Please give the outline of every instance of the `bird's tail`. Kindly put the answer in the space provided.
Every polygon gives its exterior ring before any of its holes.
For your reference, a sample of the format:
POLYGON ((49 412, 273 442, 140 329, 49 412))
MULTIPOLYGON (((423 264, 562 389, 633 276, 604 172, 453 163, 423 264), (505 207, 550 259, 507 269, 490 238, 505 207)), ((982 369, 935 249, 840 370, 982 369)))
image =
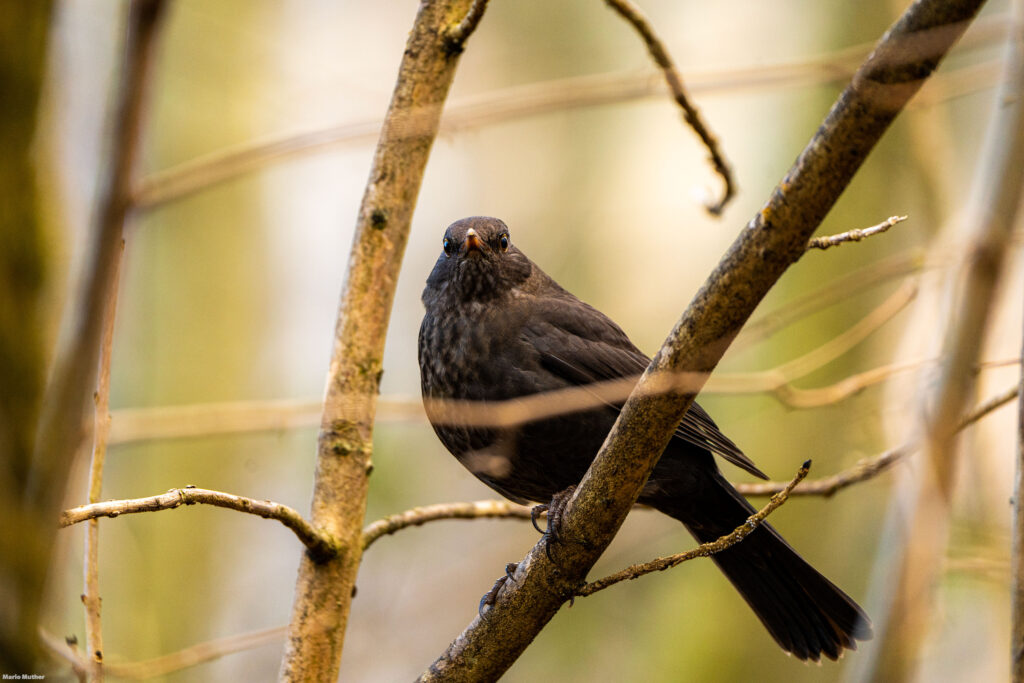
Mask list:
MULTIPOLYGON (((845 649, 856 650, 856 640, 868 640, 872 634, 870 621, 861 608, 840 589, 811 566, 767 523, 763 524, 738 543, 712 556, 713 560, 743 597, 779 645, 800 659, 819 661, 821 654, 835 661, 845 649)), ((685 496, 661 494, 650 502, 656 509, 681 521, 699 542, 709 542, 729 533, 742 524, 756 510, 715 470, 707 475, 711 478, 685 496)))

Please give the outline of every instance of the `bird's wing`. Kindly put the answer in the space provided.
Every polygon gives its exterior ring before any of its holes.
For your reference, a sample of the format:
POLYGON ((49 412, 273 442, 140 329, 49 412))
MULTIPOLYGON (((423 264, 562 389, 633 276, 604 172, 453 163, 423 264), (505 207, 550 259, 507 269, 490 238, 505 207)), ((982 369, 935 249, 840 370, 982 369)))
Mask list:
MULTIPOLYGON (((521 332, 538 353, 541 366, 571 385, 585 385, 602 381, 640 375, 650 362, 647 356, 633 345, 625 333, 604 314, 576 299, 546 297, 531 308, 531 316, 521 332)), ((761 479, 769 479, 729 438, 724 435, 704 409, 694 401, 676 431, 677 438, 718 454, 731 463, 761 479)))

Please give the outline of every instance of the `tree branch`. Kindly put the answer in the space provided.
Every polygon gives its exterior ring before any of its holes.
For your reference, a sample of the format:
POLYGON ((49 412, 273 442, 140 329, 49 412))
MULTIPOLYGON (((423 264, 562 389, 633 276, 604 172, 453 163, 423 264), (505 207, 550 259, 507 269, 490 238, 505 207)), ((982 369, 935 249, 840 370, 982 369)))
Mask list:
POLYGON ((701 544, 692 550, 666 557, 656 559, 643 564, 634 565, 606 577, 583 585, 575 594, 580 597, 587 596, 626 580, 632 580, 656 571, 662 571, 675 567, 684 562, 701 557, 708 557, 740 542, 758 527, 772 512, 785 503, 793 490, 808 474, 811 464, 809 459, 799 469, 793 480, 788 483, 782 490, 774 494, 768 503, 731 532, 713 541, 701 544))
POLYGON ((730 167, 722 153, 717 139, 704 122, 699 110, 692 104, 684 86, 680 75, 667 49, 640 8, 629 0, 604 0, 607 4, 635 28, 645 43, 653 60, 662 71, 666 83, 674 99, 683 112, 684 120, 698 136, 707 150, 715 171, 721 177, 724 187, 722 197, 716 202, 704 205, 710 214, 719 216, 726 205, 735 194, 735 184, 730 167))
POLYGON ((105 664, 106 671, 113 676, 139 680, 155 678, 211 661, 227 655, 283 640, 286 632, 286 625, 238 634, 196 644, 172 653, 146 660, 134 662, 109 662, 105 664))
MULTIPOLYGON (((111 361, 121 263, 125 242, 121 241, 121 252, 115 259, 113 279, 103 312, 104 322, 101 345, 97 390, 94 397, 95 411, 92 455, 89 468, 87 499, 89 503, 98 503, 101 497, 104 465, 111 422, 109 406, 111 361)), ((99 529, 98 520, 90 519, 86 528, 83 555, 83 565, 84 583, 82 600, 86 613, 86 650, 92 663, 89 679, 102 681, 103 647, 98 568, 99 558, 99 529)))
MULTIPOLYGON (((446 106, 440 133, 453 133, 518 118, 582 107, 624 102, 663 95, 663 81, 650 77, 649 72, 630 71, 594 74, 523 85, 456 99, 446 106)), ((372 142, 379 133, 382 121, 375 118, 342 123, 326 128, 268 138, 223 149, 152 174, 137 183, 133 196, 135 205, 140 208, 154 207, 208 188, 276 161, 347 143, 372 142)), ((805 87, 846 81, 870 51, 872 44, 862 44, 792 62, 692 73, 687 76, 691 91, 712 94, 743 92, 768 87, 805 87)), ((942 101, 947 98, 992 87, 994 80, 990 75, 991 62, 955 68, 937 76, 915 104, 942 101), (936 92, 936 83, 951 80, 957 83, 928 98, 928 91, 936 92)), ((995 14, 978 20, 959 49, 984 48, 1006 37, 1006 14, 995 14)))
POLYGON ((885 232, 898 223, 906 220, 908 216, 892 216, 885 221, 869 228, 852 230, 835 235, 812 238, 808 243, 807 250, 816 249, 824 250, 848 242, 858 242, 871 236, 885 232))
POLYGON ((339 548, 336 541, 325 531, 314 527, 295 510, 287 506, 267 500, 257 500, 217 491, 192 487, 171 489, 166 493, 143 498, 114 500, 88 504, 65 510, 60 517, 60 527, 67 527, 88 520, 104 517, 117 517, 121 515, 174 509, 184 505, 203 504, 230 509, 278 521, 294 532, 312 555, 322 560, 339 555, 339 548))
POLYGON ((923 465, 891 511, 900 521, 897 538, 889 538, 887 563, 897 574, 885 576, 886 590, 893 591, 878 619, 883 631, 896 637, 884 639, 872 678, 899 681, 911 676, 933 622, 932 612, 939 567, 949 541, 950 510, 957 462, 957 424, 975 390, 975 375, 971 371, 979 360, 983 337, 992 318, 996 291, 1020 206, 1024 169, 1024 56, 1022 30, 1019 23, 1006 47, 1005 71, 978 170, 975 175, 965 225, 970 239, 956 268, 950 269, 949 279, 951 298, 942 308, 938 319, 946 325, 928 332, 942 341, 942 360, 937 374, 920 393, 917 418, 911 426, 924 447, 923 465))
MULTIPOLYGON (((855 465, 832 476, 806 481, 793 491, 792 495, 810 495, 828 497, 849 486, 871 479, 889 468, 898 461, 918 451, 921 447, 920 442, 914 441, 886 451, 877 456, 860 460, 855 465)), ((1019 387, 1011 388, 985 401, 965 416, 957 423, 955 431, 959 432, 983 418, 993 411, 1018 397, 1019 387)), ((738 491, 746 496, 760 496, 778 493, 786 487, 786 482, 756 482, 734 484, 738 491)))
POLYGON ((811 236, 886 129, 966 27, 981 4, 980 0, 961 1, 917 0, 891 28, 839 98, 832 111, 764 207, 740 235, 677 324, 621 412, 606 441, 568 503, 562 521, 562 534, 581 541, 568 546, 556 569, 546 557, 542 544, 536 545, 516 569, 515 580, 504 583, 491 610, 475 619, 422 676, 422 680, 496 680, 515 660, 575 590, 617 531, 695 395, 650 395, 645 388, 662 371, 710 373, 746 319, 785 270, 803 254, 811 236))
MULTIPOLYGON (((35 392, 17 393, 24 388, 0 376, 6 392, 26 401, 31 413, 17 416, 19 429, 33 434, 31 458, 16 458, 13 469, 21 480, 15 494, 9 499, 7 490, 0 490, 0 499, 20 501, 21 508, 9 525, 32 540, 20 539, 12 553, 0 543, 0 554, 38 559, 41 565, 33 570, 38 577, 14 592, 26 603, 10 608, 12 630, 19 629, 23 642, 17 658, 21 666, 7 666, 8 628, 2 628, 0 666, 9 671, 31 671, 28 659, 37 651, 36 604, 28 604, 39 597, 53 539, 52 521, 58 514, 74 459, 80 447, 89 398, 94 390, 105 310, 114 281, 143 117, 145 92, 159 30, 163 4, 160 0, 135 0, 129 13, 124 68, 118 91, 108 166, 100 171, 99 202, 84 270, 84 285, 75 290, 63 334, 42 403, 37 403, 35 392)), ((0 21, 0 43, 24 47, 37 39, 35 58, 43 55, 50 2, 40 2, 31 22, 17 23, 29 16, 29 11, 5 9, 12 16, 0 21)), ((27 148, 35 138, 35 120, 27 130, 11 130, 22 138, 16 141, 3 138, 4 155, 27 162, 24 177, 8 187, 24 195, 15 201, 41 201, 34 188, 35 168, 27 148)), ((4 73, 17 75, 26 82, 2 93, 6 111, 35 114, 37 101, 26 102, 19 91, 42 75, 42 62, 34 63, 25 52, 25 63, 1 64, 4 73)), ((47 356, 46 343, 33 326, 42 317, 23 310, 26 304, 38 302, 25 291, 26 301, 2 310, 25 316, 12 328, 19 330, 19 347, 32 347, 31 352, 19 350, 16 357, 47 356)), ((5 243, 3 251, 27 257, 30 239, 37 238, 35 217, 14 215, 10 230, 26 243, 15 245, 5 243)), ((45 279, 40 264, 21 263, 20 277, 40 288, 45 279)))
MULTIPOLYGON (((304 554, 299 567, 292 616, 279 678, 285 681, 334 681, 338 675, 346 626, 363 546, 362 532, 371 462, 373 428, 387 326, 413 212, 428 157, 438 129, 443 104, 455 74, 458 59, 443 34, 446 29, 470 17, 463 43, 479 18, 472 19, 470 0, 423 0, 409 37, 358 215, 346 279, 340 302, 319 434, 311 519, 313 525, 337 540, 340 553, 326 562, 304 554)), ((482 12, 484 4, 477 2, 476 13, 482 12)))
POLYGON ((531 507, 517 504, 509 501, 483 500, 467 503, 444 503, 415 508, 381 519, 369 525, 364 529, 362 546, 364 550, 382 537, 412 526, 418 526, 427 522, 446 519, 510 518, 531 519, 531 507))

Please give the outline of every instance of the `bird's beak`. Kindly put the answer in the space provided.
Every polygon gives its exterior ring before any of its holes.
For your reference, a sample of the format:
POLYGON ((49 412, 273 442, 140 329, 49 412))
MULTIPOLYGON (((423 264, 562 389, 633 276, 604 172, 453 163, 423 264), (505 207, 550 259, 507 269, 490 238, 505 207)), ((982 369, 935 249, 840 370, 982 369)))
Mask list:
POLYGON ((467 256, 471 252, 475 251, 482 254, 484 250, 484 244, 474 229, 470 228, 466 233, 465 242, 467 256))

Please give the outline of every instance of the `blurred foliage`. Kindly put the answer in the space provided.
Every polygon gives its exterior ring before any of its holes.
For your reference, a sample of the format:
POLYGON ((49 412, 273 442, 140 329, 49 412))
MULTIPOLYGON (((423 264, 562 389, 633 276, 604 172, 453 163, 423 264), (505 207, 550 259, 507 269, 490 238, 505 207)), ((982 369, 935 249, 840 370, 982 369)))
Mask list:
POLYGON ((31 480, 36 435, 34 430, 42 399, 51 320, 46 307, 51 263, 43 207, 48 198, 37 171, 33 149, 45 74, 47 35, 52 7, 50 2, 32 3, 5 2, 0 5, 0 97, 5 113, 0 118, 0 241, 0 518, 4 530, 0 537, 0 629, 0 671, 30 672, 37 650, 35 628, 43 595, 48 557, 55 533, 45 517, 53 512, 37 494, 40 482, 31 480))
MULTIPOLYGON (((705 215, 693 190, 716 184, 701 150, 666 97, 526 116, 439 139, 428 168, 399 285, 385 360, 383 394, 417 400, 419 383, 415 348, 422 284, 438 254, 443 227, 464 215, 491 214, 507 220, 516 243, 559 282, 618 321, 644 350, 653 352, 722 253, 791 163, 831 105, 842 84, 738 89, 695 98, 736 169, 741 194, 719 221, 705 215)), ((373 145, 361 142, 323 147, 140 213, 128 233, 114 356, 112 408, 321 395, 337 302, 373 145)), ((416 2, 385 3, 174 1, 156 76, 143 170, 152 173, 229 146, 379 116, 384 113, 416 2)), ((101 582, 108 661, 145 659, 219 636, 283 624, 288 619, 300 546, 280 525, 217 509, 192 508, 101 523, 101 582)), ((833 681, 877 643, 817 669, 785 657, 710 562, 699 561, 589 597, 562 611, 508 674, 506 680, 833 681)), ((475 615, 477 601, 509 561, 518 560, 537 538, 529 525, 508 521, 435 523, 381 540, 364 558, 342 664, 343 680, 406 681, 419 673, 475 615)), ((897 213, 912 216, 884 237, 808 256, 786 275, 761 308, 768 312, 844 274, 930 241, 956 210, 992 101, 987 89, 905 113, 822 226, 823 235, 871 225, 897 213)), ((876 39, 897 11, 887 2, 684 3, 650 0, 642 6, 663 35, 683 73, 784 62, 876 39)), ((452 98, 571 76, 650 67, 641 42, 602 2, 548 3, 493 3, 463 57, 452 98)), ((298 430, 117 446, 108 455, 104 498, 144 496, 189 484, 282 502, 306 512, 312 483, 315 430, 298 430)), ((809 456, 818 475, 834 472, 905 437, 887 427, 907 419, 911 406, 888 404, 877 386, 837 405, 796 412, 763 395, 711 395, 700 399, 719 423, 769 474, 785 479, 809 456)), ((74 198, 101 163, 91 142, 105 108, 110 46, 97 38, 118 16, 99 0, 64 5, 53 74, 64 99, 54 125, 66 193, 74 198)), ((793 499, 771 521, 811 562, 871 610, 868 589, 891 483, 885 476, 827 500, 793 499)), ((425 421, 379 423, 368 520, 421 504, 492 496, 446 453, 425 421)), ((1004 678, 1006 608, 998 601, 1001 580, 958 580, 940 635, 942 661, 971 657, 1004 678), (962 611, 988 640, 967 645, 951 637, 962 611)), ((723 362, 724 371, 767 369, 814 349, 848 328, 893 291, 895 282, 858 292, 723 362)), ((596 568, 595 576, 692 544, 676 523, 638 510, 596 568)), ((79 529, 64 531, 47 625, 56 634, 82 634, 79 529)), ((844 357, 797 383, 818 386, 891 361, 903 335, 926 335, 899 317, 844 357)), ((168 681, 274 680, 281 646, 270 645, 165 677, 168 681)), ((1006 500, 1009 479, 990 466, 1003 488, 978 506, 1006 500)), ((80 243, 81 216, 71 215, 67 242, 80 243)), ((1000 526, 983 546, 1006 548, 1000 526)), ((68 498, 78 504, 86 491, 80 477, 68 498)), ((978 545, 978 533, 965 531, 955 541, 978 545)), ((64 270, 75 272, 77 252, 71 249, 64 270)))

